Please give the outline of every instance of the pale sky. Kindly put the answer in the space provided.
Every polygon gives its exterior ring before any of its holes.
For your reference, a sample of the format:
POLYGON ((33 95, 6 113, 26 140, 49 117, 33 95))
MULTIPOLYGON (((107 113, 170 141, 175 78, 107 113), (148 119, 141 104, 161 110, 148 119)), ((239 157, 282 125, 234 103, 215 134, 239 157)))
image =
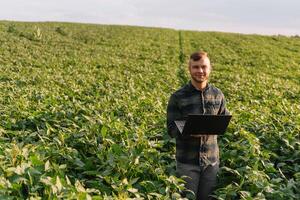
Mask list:
POLYGON ((287 35, 300 35, 300 0, 208 0, 204 1, 198 0, 80 0, 0 0, 0 20, 33 21, 57 21, 78 22, 102 24, 109 24, 132 25, 181 29, 204 31, 217 31, 247 33, 252 33, 274 35, 280 34, 287 35))

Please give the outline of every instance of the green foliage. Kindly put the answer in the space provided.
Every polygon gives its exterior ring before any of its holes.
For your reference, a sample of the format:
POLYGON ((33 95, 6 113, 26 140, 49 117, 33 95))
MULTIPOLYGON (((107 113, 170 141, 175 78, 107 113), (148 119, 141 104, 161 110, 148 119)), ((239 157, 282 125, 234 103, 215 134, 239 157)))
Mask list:
POLYGON ((218 187, 215 193, 216 199, 299 199, 300 177, 300 108, 299 104, 300 100, 300 39, 295 37, 246 35, 206 32, 177 31, 173 30, 124 26, 112 26, 60 23, 38 23, 0 22, 0 29, 0 112, 0 199, 9 199, 180 199, 180 192, 183 188, 183 181, 175 177, 175 142, 166 135, 166 105, 170 94, 188 80, 187 65, 188 54, 196 50, 204 50, 208 52, 214 65, 211 82, 222 90, 227 98, 227 105, 234 117, 226 134, 220 138, 221 160, 221 168, 218 187))

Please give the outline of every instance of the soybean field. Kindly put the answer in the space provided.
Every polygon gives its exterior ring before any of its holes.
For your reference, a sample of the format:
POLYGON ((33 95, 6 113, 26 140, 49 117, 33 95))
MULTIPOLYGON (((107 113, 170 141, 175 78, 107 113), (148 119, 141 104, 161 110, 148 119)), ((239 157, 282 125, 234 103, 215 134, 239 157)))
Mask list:
POLYGON ((196 50, 207 51, 213 66, 210 82, 223 91, 227 101, 227 107, 233 116, 231 123, 224 136, 219 137, 221 167, 218 177, 218 186, 214 193, 215 198, 219 200, 252 199, 259 200, 268 199, 281 200, 300 199, 300 36, 270 36, 215 32, 202 32, 128 26, 64 23, 53 22, 39 23, 0 21, 0 199, 184 199, 179 194, 184 188, 184 182, 175 176, 175 140, 168 136, 166 130, 166 105, 171 94, 189 81, 187 66, 189 55, 196 50))

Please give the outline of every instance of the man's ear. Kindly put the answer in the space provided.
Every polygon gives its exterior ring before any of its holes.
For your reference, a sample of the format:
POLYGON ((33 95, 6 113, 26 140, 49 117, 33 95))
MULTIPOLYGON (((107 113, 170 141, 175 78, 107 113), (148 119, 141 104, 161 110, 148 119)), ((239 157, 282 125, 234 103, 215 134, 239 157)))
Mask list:
POLYGON ((210 63, 210 71, 212 71, 214 66, 213 63, 210 63))
POLYGON ((188 68, 188 72, 191 73, 191 66, 189 64, 188 68))

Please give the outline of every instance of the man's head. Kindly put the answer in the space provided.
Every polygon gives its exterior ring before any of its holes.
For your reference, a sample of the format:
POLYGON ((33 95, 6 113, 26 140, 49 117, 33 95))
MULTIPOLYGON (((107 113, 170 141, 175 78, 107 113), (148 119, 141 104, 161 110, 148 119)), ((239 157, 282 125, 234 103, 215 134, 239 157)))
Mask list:
POLYGON ((208 57, 206 52, 200 51, 191 54, 189 62, 189 70, 192 80, 197 83, 202 83, 208 80, 211 70, 211 66, 210 61, 208 57))

